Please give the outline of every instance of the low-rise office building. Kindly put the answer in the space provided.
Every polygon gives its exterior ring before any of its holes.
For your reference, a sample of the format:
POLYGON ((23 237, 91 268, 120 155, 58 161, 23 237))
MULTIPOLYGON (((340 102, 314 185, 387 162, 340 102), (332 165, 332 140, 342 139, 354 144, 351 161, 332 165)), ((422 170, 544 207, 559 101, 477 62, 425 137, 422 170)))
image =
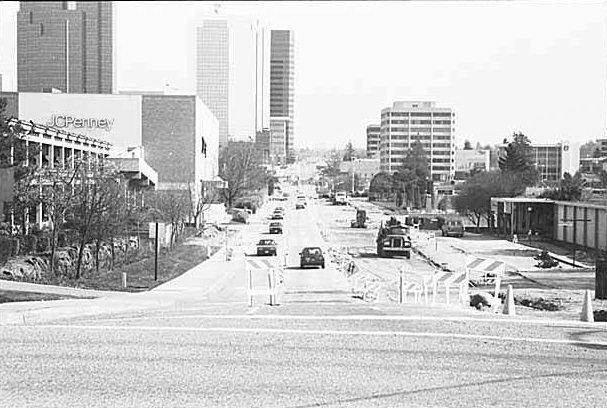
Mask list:
POLYGON ((455 152, 455 177, 459 179, 465 178, 474 172, 487 171, 490 169, 490 150, 473 150, 457 149, 455 152))
MULTIPOLYGON (((185 190, 193 188, 195 192, 203 182, 215 182, 218 175, 218 121, 198 97, 190 95, 149 95, 34 93, 23 93, 7 92, 0 95, 8 101, 7 114, 25 121, 32 121, 52 128, 80 134, 110 143, 112 147, 109 155, 119 157, 130 149, 132 154, 137 149, 138 158, 157 173, 157 190, 185 190)), ((132 170, 143 170, 139 164, 130 163, 132 170)))

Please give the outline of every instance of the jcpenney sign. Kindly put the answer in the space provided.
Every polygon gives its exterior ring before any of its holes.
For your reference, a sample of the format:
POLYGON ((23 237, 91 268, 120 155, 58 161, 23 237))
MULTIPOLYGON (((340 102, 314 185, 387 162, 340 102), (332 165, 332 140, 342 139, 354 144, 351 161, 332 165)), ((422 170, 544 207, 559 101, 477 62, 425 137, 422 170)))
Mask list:
POLYGON ((114 123, 114 119, 104 118, 80 118, 68 115, 63 115, 53 114, 50 120, 45 124, 48 126, 60 128, 67 128, 69 127, 79 129, 83 128, 92 129, 100 129, 110 132, 114 123))

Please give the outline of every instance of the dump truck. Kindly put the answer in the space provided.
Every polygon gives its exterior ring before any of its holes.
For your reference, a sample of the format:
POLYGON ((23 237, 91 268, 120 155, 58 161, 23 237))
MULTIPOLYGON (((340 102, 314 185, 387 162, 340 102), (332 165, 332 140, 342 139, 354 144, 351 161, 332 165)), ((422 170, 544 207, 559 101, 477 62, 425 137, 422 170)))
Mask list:
POLYGON ((407 228, 400 223, 395 217, 391 217, 389 221, 385 224, 382 222, 379 229, 376 242, 377 244, 377 255, 380 257, 403 256, 410 260, 411 252, 411 240, 407 228))
POLYGON ((364 210, 357 209, 356 212, 356 220, 351 221, 351 227, 354 228, 366 228, 366 211, 364 210))

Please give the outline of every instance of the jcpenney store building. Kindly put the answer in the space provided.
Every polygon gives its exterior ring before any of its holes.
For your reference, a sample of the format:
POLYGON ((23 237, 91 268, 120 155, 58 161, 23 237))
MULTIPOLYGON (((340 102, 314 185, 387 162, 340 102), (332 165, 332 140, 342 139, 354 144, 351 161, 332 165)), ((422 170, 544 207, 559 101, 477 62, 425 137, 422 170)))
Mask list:
POLYGON ((218 121, 198 97, 187 95, 129 95, 28 93, 0 92, 0 97, 8 100, 7 115, 28 121, 108 141, 113 145, 110 156, 123 157, 127 151, 137 147, 142 152, 144 160, 158 175, 157 190, 176 190, 187 189, 189 184, 216 180, 218 175, 218 121))

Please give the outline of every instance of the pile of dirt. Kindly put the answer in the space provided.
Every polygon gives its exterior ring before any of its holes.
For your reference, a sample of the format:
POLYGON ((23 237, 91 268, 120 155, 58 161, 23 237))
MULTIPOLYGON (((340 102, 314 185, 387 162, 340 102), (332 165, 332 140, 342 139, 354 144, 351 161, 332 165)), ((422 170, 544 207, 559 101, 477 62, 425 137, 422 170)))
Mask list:
POLYGON ((547 311, 558 311, 564 309, 562 301, 554 299, 546 299, 542 297, 534 298, 514 296, 515 305, 520 305, 538 310, 547 311))

